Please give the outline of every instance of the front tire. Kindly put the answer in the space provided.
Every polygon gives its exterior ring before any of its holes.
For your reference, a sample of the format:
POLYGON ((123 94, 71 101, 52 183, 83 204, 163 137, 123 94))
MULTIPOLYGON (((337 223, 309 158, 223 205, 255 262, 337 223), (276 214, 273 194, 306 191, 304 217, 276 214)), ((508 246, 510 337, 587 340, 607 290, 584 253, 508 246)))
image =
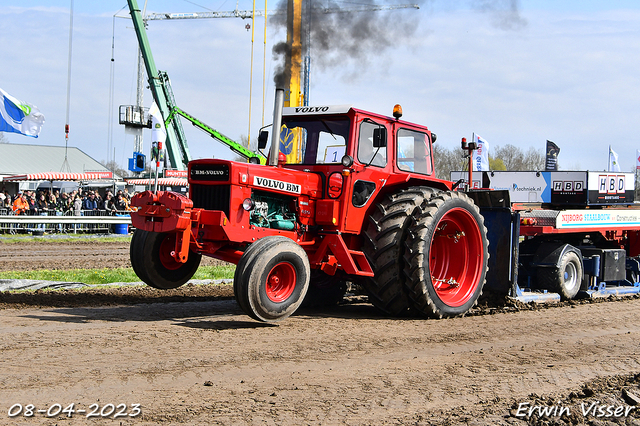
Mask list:
POLYGON ((410 228, 405 257, 405 272, 409 295, 415 308, 423 315, 437 318, 457 316, 466 313, 476 302, 482 291, 488 267, 488 241, 483 219, 478 208, 467 195, 459 192, 442 192, 431 198, 410 228))
POLYGON ((310 277, 310 264, 306 253, 303 248, 288 238, 270 237, 262 237, 263 242, 252 250, 245 252, 246 261, 239 263, 236 269, 236 278, 238 282, 234 282, 236 297, 241 308, 250 316, 258 321, 269 322, 275 322, 285 319, 296 311, 302 302, 308 290, 310 277))
MULTIPOLYGON (((157 289, 171 289, 178 288, 192 278, 199 266, 201 259, 201 254, 190 251, 186 263, 181 263, 175 260, 171 255, 171 251, 175 250, 176 233, 165 233, 147 232, 146 237, 142 243, 138 242, 137 250, 140 250, 139 246, 143 244, 141 262, 136 261, 140 273, 136 272, 143 281, 150 286, 157 289)), ((130 248, 134 249, 133 244, 130 248)))
POLYGON ((233 286, 235 299, 242 310, 254 319, 259 320, 259 318, 254 315, 248 301, 246 293, 245 285, 243 285, 248 279, 246 275, 249 270, 247 266, 252 263, 256 256, 263 250, 269 246, 278 242, 289 240, 287 237, 279 236, 267 236, 259 239, 255 242, 249 245, 240 259, 235 269, 233 286))

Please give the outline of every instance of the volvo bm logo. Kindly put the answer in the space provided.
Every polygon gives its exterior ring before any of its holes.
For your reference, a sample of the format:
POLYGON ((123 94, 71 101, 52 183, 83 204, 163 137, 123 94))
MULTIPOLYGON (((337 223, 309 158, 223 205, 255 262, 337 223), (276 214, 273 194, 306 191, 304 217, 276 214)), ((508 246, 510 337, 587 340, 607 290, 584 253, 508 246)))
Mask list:
POLYGON ((225 181, 229 179, 229 166, 225 164, 217 164, 213 165, 209 164, 195 164, 191 167, 190 174, 191 179, 198 180, 221 181, 225 181))

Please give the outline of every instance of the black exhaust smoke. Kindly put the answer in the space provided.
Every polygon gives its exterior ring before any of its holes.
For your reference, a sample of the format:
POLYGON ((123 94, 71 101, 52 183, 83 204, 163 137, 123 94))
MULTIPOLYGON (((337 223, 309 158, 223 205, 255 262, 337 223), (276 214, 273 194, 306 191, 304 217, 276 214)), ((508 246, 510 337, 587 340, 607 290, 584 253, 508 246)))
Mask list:
MULTIPOLYGON (((380 59, 383 53, 393 46, 397 46, 407 42, 416 32, 420 23, 419 13, 413 8, 385 10, 401 3, 410 3, 410 1, 380 2, 364 1, 343 6, 332 0, 302 0, 301 46, 302 52, 306 52, 311 48, 314 69, 324 70, 347 64, 357 64, 361 70, 369 65, 373 59, 380 59)), ((519 10, 519 0, 468 0, 471 7, 477 11, 491 14, 493 25, 505 30, 516 30, 526 26, 526 20, 521 17, 519 10)), ((276 66, 274 80, 276 87, 287 87, 289 80, 290 66, 292 54, 292 47, 286 42, 280 42, 274 46, 272 51, 273 57, 280 65, 276 66)), ((287 29, 287 13, 289 0, 281 0, 277 7, 278 13, 272 16, 270 20, 271 25, 287 29)), ((426 4, 436 10, 439 2, 446 4, 443 0, 419 0, 415 5, 420 6, 426 4)))

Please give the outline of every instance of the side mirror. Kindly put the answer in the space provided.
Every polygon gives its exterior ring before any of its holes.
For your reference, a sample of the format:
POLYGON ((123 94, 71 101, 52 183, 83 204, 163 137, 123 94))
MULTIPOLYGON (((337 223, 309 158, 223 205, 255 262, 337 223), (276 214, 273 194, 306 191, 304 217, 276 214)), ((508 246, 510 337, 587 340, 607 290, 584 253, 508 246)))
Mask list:
POLYGON ((373 147, 376 148, 382 148, 386 147, 387 141, 387 132, 385 127, 379 127, 373 130, 373 147))
POLYGON ((269 132, 265 130, 264 130, 259 133, 258 140, 258 149, 262 150, 266 148, 268 140, 269 132))

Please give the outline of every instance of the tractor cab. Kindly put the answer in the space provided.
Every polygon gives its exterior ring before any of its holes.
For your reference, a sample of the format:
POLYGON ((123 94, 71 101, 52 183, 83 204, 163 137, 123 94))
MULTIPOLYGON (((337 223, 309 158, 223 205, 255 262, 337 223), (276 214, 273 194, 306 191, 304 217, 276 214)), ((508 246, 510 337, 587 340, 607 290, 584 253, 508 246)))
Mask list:
MULTIPOLYGON (((401 109, 397 105, 392 118, 360 110, 347 105, 332 106, 300 107, 283 108, 282 124, 280 132, 280 153, 286 157, 283 167, 320 175, 323 185, 321 208, 328 207, 333 224, 341 231, 360 233, 365 215, 379 194, 393 189, 395 185, 405 185, 409 181, 421 182, 435 180, 431 144, 435 137, 426 127, 400 121, 401 109)), ((435 185, 446 189, 447 185, 444 181, 438 181, 435 185)))

